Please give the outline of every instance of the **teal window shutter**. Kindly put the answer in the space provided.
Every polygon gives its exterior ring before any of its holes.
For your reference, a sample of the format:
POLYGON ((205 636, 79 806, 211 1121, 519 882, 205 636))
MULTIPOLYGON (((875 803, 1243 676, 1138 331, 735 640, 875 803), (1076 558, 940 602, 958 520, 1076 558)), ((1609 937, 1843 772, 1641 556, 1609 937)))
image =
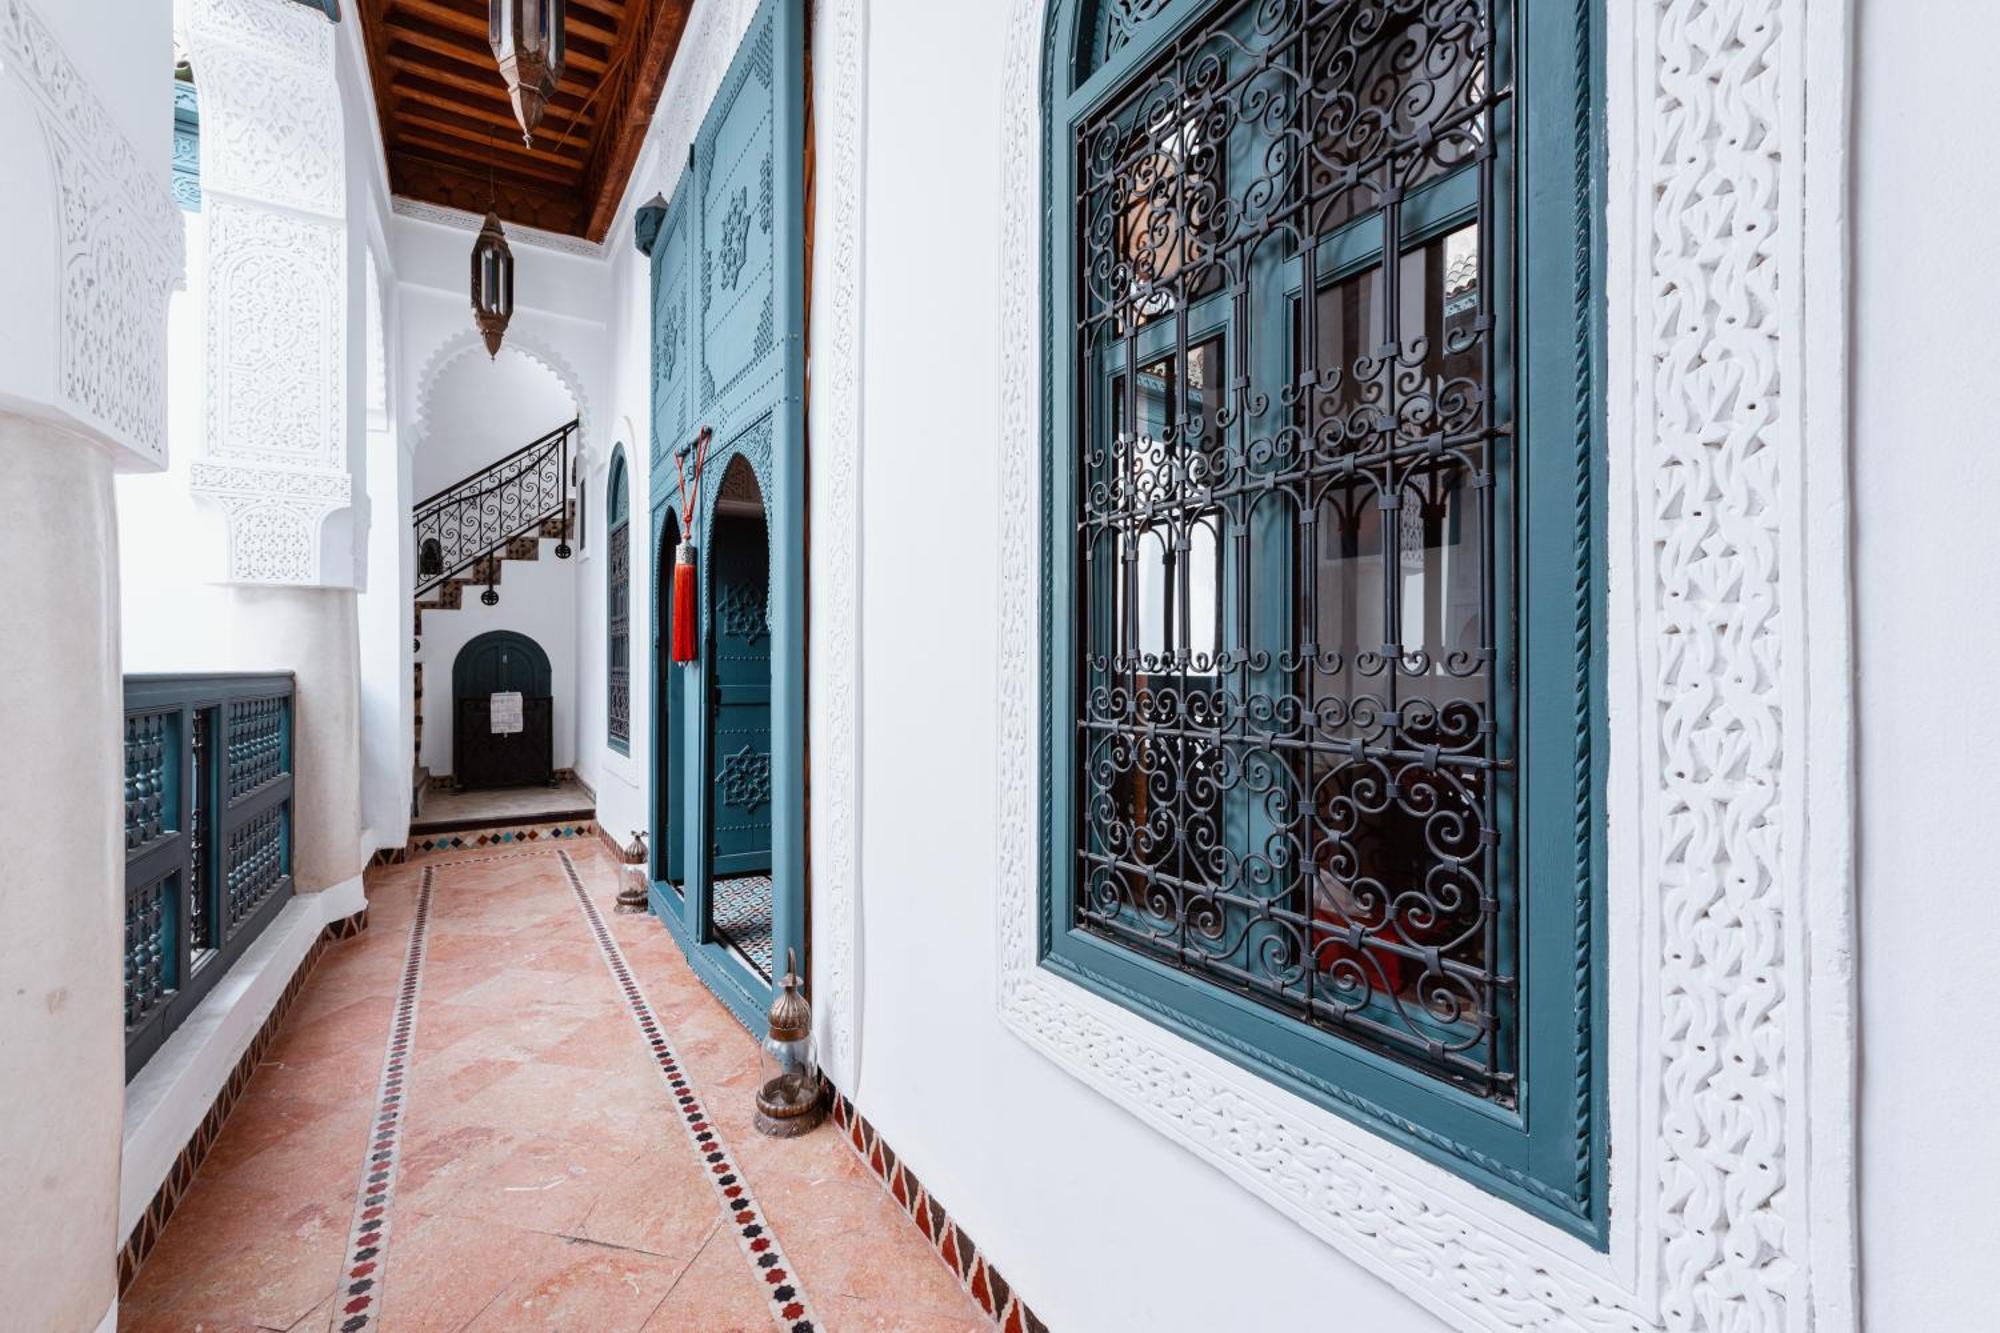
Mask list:
MULTIPOLYGON (((781 960, 789 947, 805 959, 804 862, 805 435, 804 215, 805 11, 803 0, 765 0, 752 19, 690 148, 688 164, 663 211, 642 220, 634 235, 651 258, 653 382, 652 531, 656 569, 670 569, 684 477, 688 488, 686 535, 698 549, 700 648, 693 663, 655 668, 673 677, 660 689, 655 748, 656 846, 674 883, 656 889, 655 900, 700 973, 747 1023, 759 1023, 772 995, 768 978, 720 943, 711 908, 718 871, 738 876, 769 862, 771 951, 781 960), (727 651, 748 642, 768 657, 768 732, 717 715, 720 694, 740 700, 743 685, 717 670, 717 642, 727 651), (759 560, 727 524, 754 506, 762 506, 759 560), (768 753, 719 752, 717 726, 734 735, 768 736, 768 753), (761 844, 747 847, 742 819, 754 771, 761 844), (733 627, 755 612, 759 635, 724 634, 717 615, 720 598, 733 627), (712 432, 697 485, 695 439, 712 432), (734 478, 729 503, 722 504, 725 476, 734 478)), ((667 603, 655 598, 653 643, 665 647, 667 603)))
POLYGON ((1255 0, 1053 0, 1045 74, 1045 358, 1043 965, 1452 1170, 1598 1247, 1607 1243, 1601 1023, 1602 745, 1599 358, 1598 15, 1579 26, 1575 0, 1467 0, 1449 5, 1273 5, 1255 0))
POLYGON ((614 447, 608 475, 607 486, 607 743, 619 753, 630 753, 630 569, 629 478, 622 444, 614 447))

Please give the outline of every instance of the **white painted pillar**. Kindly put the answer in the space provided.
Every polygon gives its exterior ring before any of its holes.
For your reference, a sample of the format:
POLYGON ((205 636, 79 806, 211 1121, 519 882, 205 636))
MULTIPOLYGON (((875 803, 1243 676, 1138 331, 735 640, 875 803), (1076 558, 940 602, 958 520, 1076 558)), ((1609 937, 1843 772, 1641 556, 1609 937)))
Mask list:
POLYGON ((0 0, 0 181, 0 456, 0 741, 0 921, 0 1171, 8 1202, 0 1214, 0 1322, 10 1328, 86 1333, 115 1323, 124 1072, 122 957, 124 951, 122 702, 113 470, 156 470, 165 463, 165 345, 167 298, 182 269, 182 226, 168 190, 171 38, 165 9, 113 0, 0 0))
POLYGON ((92 1329, 115 1296, 118 1192, 124 1081, 121 682, 117 635, 116 532, 109 451, 62 428, 13 414, 0 417, 0 568, 8 572, 0 607, 0 731, 7 757, 0 765, 0 919, 10 923, 0 940, 0 1179, 8 1180, 9 1216, 0 1222, 0 1303, 10 1327, 55 1330, 92 1329))
POLYGON ((359 333, 365 319, 347 214, 347 164, 334 27, 312 9, 284 0, 190 0, 185 38, 202 101, 201 169, 206 226, 206 434, 203 458, 191 470, 191 490, 223 511, 228 535, 225 581, 232 585, 232 664, 244 669, 292 670, 297 678, 293 875, 300 893, 348 883, 363 870, 357 589, 366 568, 365 466, 360 395, 366 383, 359 333))

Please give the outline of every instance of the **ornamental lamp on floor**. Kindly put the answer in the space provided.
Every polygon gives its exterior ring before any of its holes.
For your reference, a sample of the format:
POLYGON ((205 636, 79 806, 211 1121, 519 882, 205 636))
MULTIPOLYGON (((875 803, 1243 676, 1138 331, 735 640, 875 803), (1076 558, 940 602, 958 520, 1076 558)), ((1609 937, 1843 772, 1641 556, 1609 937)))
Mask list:
POLYGON ((647 864, 646 834, 642 831, 634 831, 630 842, 623 851, 625 863, 621 870, 621 886, 614 909, 621 913, 642 913, 647 911, 650 887, 647 864))
POLYGON ((772 1137, 793 1137, 807 1134, 825 1118, 826 1098, 816 1056, 809 1005, 801 993, 802 982, 796 971, 795 951, 787 949, 787 970, 768 1014, 769 1032, 760 1049, 764 1077, 756 1097, 755 1128, 772 1137))

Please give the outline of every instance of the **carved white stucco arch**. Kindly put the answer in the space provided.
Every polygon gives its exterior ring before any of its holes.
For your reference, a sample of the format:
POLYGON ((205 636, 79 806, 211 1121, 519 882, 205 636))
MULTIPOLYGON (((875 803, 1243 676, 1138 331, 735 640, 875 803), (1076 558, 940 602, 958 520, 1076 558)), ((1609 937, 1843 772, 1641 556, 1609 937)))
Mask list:
MULTIPOLYGON (((580 375, 563 356, 532 335, 510 329, 504 345, 551 371, 568 391, 577 409, 580 437, 579 456, 588 456, 596 441, 589 398, 580 375)), ((438 344, 426 359, 418 376, 414 437, 418 448, 430 437, 432 426, 432 396, 438 380, 446 366, 476 348, 484 355, 484 346, 477 329, 467 326, 438 344)))

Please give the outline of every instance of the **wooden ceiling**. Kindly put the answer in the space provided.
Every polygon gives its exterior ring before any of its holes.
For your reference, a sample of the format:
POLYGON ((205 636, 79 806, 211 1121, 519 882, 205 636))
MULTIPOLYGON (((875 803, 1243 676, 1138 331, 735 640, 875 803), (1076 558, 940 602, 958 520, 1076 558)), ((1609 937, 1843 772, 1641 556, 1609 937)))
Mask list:
POLYGON ((493 198, 503 220, 600 242, 609 228, 688 19, 692 0, 567 0, 567 62, 562 81, 527 149, 487 40, 486 0, 356 0, 367 44, 393 194, 482 214, 493 198))

